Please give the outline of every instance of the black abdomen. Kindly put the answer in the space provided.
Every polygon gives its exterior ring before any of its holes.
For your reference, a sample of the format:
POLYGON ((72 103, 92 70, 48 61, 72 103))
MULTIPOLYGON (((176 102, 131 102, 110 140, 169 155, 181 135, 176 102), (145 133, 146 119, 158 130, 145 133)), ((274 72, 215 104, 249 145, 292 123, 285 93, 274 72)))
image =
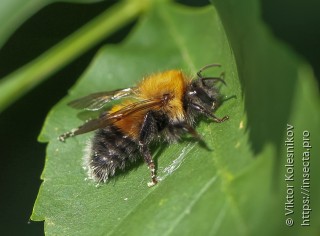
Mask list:
POLYGON ((108 178, 114 175, 117 169, 124 169, 128 161, 131 162, 136 160, 139 155, 138 152, 138 146, 132 139, 127 136, 123 135, 123 133, 114 126, 108 126, 105 128, 101 129, 96 132, 90 144, 89 143, 88 151, 85 157, 85 168, 87 169, 89 178, 94 180, 98 182, 106 182, 108 178))

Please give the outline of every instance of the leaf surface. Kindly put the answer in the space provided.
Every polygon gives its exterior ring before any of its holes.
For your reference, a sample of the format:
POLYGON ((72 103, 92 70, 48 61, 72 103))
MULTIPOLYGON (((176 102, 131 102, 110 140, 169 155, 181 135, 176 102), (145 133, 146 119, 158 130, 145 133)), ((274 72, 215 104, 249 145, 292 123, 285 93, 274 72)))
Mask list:
MULTIPOLYGON (((212 6, 201 8, 189 8, 166 2, 159 2, 145 14, 127 40, 119 45, 108 45, 101 49, 88 69, 71 90, 69 95, 53 108, 47 118, 39 139, 43 142, 48 142, 46 166, 42 175, 43 180, 32 216, 32 220, 44 220, 47 235, 231 235, 271 235, 289 231, 284 225, 285 184, 283 179, 285 158, 284 137, 286 133, 286 122, 290 122, 297 127, 297 135, 303 127, 314 133, 319 124, 319 100, 317 92, 312 85, 314 81, 308 67, 287 50, 273 40, 260 22, 256 22, 256 27, 262 30, 263 35, 251 34, 252 46, 254 50, 250 50, 237 29, 238 14, 231 11, 227 19, 226 14, 231 4, 237 4, 231 1, 215 1, 223 22, 212 6), (82 168, 82 157, 85 146, 92 133, 75 137, 62 143, 57 140, 58 136, 82 123, 79 112, 70 108, 65 104, 74 99, 94 92, 130 87, 138 82, 143 76, 169 69, 181 69, 192 77, 202 66, 213 63, 221 63, 222 68, 205 72, 216 76, 225 71, 226 86, 221 87, 222 93, 230 98, 217 110, 217 116, 230 115, 230 120, 221 124, 211 123, 203 119, 196 129, 203 136, 210 150, 204 148, 186 136, 180 143, 170 145, 162 144, 154 145, 152 151, 158 167, 158 176, 163 180, 156 186, 149 189, 146 184, 149 180, 149 171, 142 161, 134 165, 124 173, 117 175, 110 183, 97 187, 92 183, 84 180, 85 174, 82 168), (265 87, 276 83, 272 71, 265 68, 268 58, 276 61, 285 58, 285 65, 277 68, 285 83, 291 82, 295 84, 280 92, 277 87, 266 95, 263 89, 259 89, 259 75, 270 80, 261 82, 265 87), (275 118, 264 124, 266 118, 259 113, 276 109, 277 115, 285 123, 277 124, 275 118), (279 101, 282 97, 292 105, 286 109, 282 109, 268 100, 279 101), (302 117, 302 113, 314 110, 314 116, 302 117), (273 121, 276 128, 274 136, 270 135, 273 121), (226 28, 228 37, 226 36, 222 22, 226 28), (262 61, 257 59, 259 55, 264 57, 262 61), (266 220, 271 226, 266 228, 266 220), (288 91, 290 99, 285 96, 288 91)), ((247 1, 251 13, 258 13, 254 5, 247 1)), ((255 15, 247 14, 248 22, 256 20, 255 15)), ((297 149, 297 156, 302 151, 301 144, 297 149)), ((315 136, 312 142, 320 141, 315 136)), ((314 197, 318 196, 319 192, 314 191, 314 197)))

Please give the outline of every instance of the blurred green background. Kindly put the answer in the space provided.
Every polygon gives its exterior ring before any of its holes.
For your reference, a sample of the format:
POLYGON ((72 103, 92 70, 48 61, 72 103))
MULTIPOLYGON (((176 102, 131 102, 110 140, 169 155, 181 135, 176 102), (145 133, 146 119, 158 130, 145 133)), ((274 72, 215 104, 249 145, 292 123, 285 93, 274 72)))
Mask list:
MULTIPOLYGON (((63 97, 85 69, 101 45, 107 43, 120 43, 134 25, 133 23, 103 42, 46 81, 3 112, 0 116, 1 169, 0 218, 0 235, 44 235, 43 223, 29 222, 29 217, 41 183, 40 176, 44 165, 46 144, 37 143, 37 138, 45 118, 51 107, 63 97)), ((44 8, 24 23, 10 38, 0 51, 0 78, 1 78, 33 59, 103 11, 113 3, 112 1, 93 4, 78 4, 56 3, 44 8)), ((280 1, 272 0, 262 0, 262 17, 276 37, 285 43, 308 61, 313 66, 318 82, 320 77, 319 56, 320 29, 319 25, 320 21, 320 1, 312 0, 302 2, 295 0, 284 0, 280 1)), ((181 0, 180 3, 196 6, 206 5, 208 1, 185 1, 181 0)))

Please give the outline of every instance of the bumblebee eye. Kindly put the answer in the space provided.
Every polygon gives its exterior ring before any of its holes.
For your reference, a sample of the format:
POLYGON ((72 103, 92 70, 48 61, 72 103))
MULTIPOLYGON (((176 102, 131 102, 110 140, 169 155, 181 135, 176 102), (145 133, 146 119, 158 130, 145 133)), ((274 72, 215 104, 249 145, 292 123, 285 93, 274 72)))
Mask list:
POLYGON ((210 106, 212 102, 212 98, 209 96, 208 92, 201 88, 197 88, 194 90, 194 94, 196 94, 196 95, 201 101, 205 103, 209 106, 210 106))

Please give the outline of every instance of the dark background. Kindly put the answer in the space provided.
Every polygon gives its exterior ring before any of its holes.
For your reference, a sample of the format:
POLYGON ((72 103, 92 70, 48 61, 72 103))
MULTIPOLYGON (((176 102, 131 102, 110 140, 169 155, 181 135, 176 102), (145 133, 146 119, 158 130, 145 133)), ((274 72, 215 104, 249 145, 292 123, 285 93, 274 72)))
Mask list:
MULTIPOLYGON (((0 116, 0 141, 1 147, 0 184, 1 188, 0 199, 0 235, 44 235, 43 222, 32 222, 28 223, 41 181, 40 177, 44 164, 46 144, 37 143, 37 138, 47 114, 53 105, 61 99, 85 69, 99 47, 106 43, 120 43, 134 25, 133 23, 106 40, 53 76, 6 110, 0 116)), ((112 1, 86 5, 74 4, 56 3, 44 8, 22 25, 8 41, 0 51, 0 79, 40 54, 58 42, 111 5, 112 1)), ((319 56, 320 28, 320 1, 314 0, 299 1, 295 0, 262 0, 262 17, 276 37, 285 42, 312 65, 317 77, 320 78, 319 56)), ((182 1, 178 2, 199 6, 205 5, 207 1, 182 1)))

